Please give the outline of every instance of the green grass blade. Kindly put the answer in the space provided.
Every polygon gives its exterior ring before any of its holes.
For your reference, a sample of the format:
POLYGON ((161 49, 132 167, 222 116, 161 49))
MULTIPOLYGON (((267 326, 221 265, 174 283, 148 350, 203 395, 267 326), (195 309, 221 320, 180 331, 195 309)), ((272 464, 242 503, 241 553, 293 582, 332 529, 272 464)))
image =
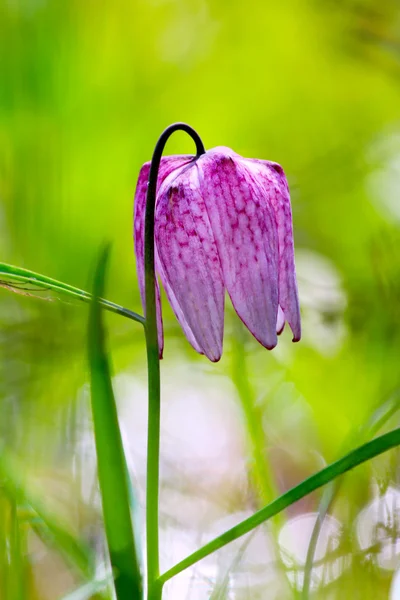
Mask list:
POLYGON ((127 478, 127 467, 124 454, 115 401, 112 387, 110 367, 105 347, 105 337, 100 303, 96 301, 103 293, 108 249, 104 249, 99 259, 94 279, 93 292, 93 301, 90 308, 88 334, 89 360, 91 376, 91 397, 99 479, 105 528, 111 563, 114 574, 116 595, 119 600, 142 600, 142 581, 135 543, 130 510, 129 488, 127 478))
POLYGON ((359 447, 340 459, 305 480, 285 493, 250 517, 211 541, 160 576, 159 581, 162 583, 219 549, 249 532, 262 523, 273 517, 308 494, 332 481, 342 474, 396 446, 400 445, 400 427, 375 439, 359 447))
MULTIPOLYGON (((86 303, 90 303, 92 299, 92 295, 85 291, 70 285, 32 271, 4 263, 0 263, 0 286, 11 289, 23 293, 23 288, 19 287, 13 288, 13 283, 21 284, 55 292, 86 303)), ((140 323, 144 325, 144 318, 140 315, 119 305, 99 297, 98 303, 105 309, 140 323)), ((29 293, 29 289, 25 290, 29 293)))
MULTIPOLYGON (((325 489, 320 501, 318 509, 318 516, 312 532, 307 553, 304 574, 303 586, 301 596, 303 600, 308 600, 310 593, 311 576, 316 548, 320 532, 325 518, 331 508, 340 487, 341 481, 335 480, 330 483, 325 489)), ((350 438, 345 443, 348 448, 357 436, 358 442, 373 437, 400 408, 400 393, 397 392, 375 410, 369 418, 366 423, 356 434, 351 433, 350 438)))

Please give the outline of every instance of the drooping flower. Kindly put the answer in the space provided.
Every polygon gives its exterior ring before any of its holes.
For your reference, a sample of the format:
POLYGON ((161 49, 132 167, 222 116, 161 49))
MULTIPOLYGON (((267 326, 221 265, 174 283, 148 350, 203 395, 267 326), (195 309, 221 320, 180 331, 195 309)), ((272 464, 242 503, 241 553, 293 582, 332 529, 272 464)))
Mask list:
MULTIPOLYGON (((282 167, 276 163, 257 159, 246 159, 225 147, 216 147, 199 156, 166 156, 161 159, 157 187, 155 214, 155 257, 156 269, 175 314, 189 341, 196 350, 214 362, 220 359, 222 351, 224 316, 224 299, 226 290, 238 315, 257 340, 266 348, 271 349, 277 344, 277 337, 287 320, 293 332, 293 341, 300 340, 301 328, 294 256, 291 208, 288 185, 282 167)), ((150 163, 146 163, 140 171, 135 197, 134 224, 136 261, 142 302, 144 308, 144 218, 150 163)), ((163 350, 163 332, 159 285, 156 281, 156 294, 160 357, 163 350)))

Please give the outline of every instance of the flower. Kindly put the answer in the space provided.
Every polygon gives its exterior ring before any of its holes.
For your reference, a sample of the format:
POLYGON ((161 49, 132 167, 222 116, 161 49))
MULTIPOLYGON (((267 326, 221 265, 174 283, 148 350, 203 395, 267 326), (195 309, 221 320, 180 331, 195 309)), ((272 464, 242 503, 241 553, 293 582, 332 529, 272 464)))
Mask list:
MULTIPOLYGON (((165 156, 161 160, 157 184, 155 215, 155 259, 156 269, 177 318, 193 348, 214 362, 220 359, 222 352, 225 289, 238 315, 253 335, 265 348, 272 349, 277 343, 277 337, 287 320, 293 333, 293 342, 301 338, 300 317, 294 257, 291 207, 288 187, 283 168, 275 162, 244 158, 225 147, 216 147, 199 156, 165 156)), ((134 227, 137 268, 142 302, 144 307, 144 218, 150 163, 145 163, 140 172, 135 195, 134 227)), ((160 356, 163 350, 163 334, 159 285, 156 281, 156 298, 160 356)))

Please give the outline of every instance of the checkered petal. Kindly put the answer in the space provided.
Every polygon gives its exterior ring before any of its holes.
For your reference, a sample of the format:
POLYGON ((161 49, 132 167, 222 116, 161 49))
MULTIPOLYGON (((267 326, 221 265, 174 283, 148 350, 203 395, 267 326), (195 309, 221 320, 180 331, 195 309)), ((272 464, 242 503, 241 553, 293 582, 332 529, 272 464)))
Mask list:
MULTIPOLYGON (((135 194, 134 205, 134 244, 136 259, 136 264, 140 294, 142 302, 143 310, 145 313, 145 286, 144 263, 144 231, 146 200, 147 191, 150 168, 150 162, 146 162, 143 166, 140 171, 135 194)), ((161 158, 157 187, 158 189, 166 177, 193 159, 193 157, 187 156, 169 156, 161 158)), ((156 278, 156 303, 159 353, 161 358, 163 353, 163 329, 159 283, 156 278)))
POLYGON ((195 348, 214 362, 220 359, 222 352, 224 309, 224 288, 219 258, 216 244, 199 183, 198 160, 186 169, 182 169, 180 175, 175 178, 168 177, 160 189, 156 210, 156 230, 155 234, 159 260, 161 265, 160 276, 165 290, 176 316, 189 340, 195 348))
POLYGON ((293 335, 293 341, 299 341, 301 337, 301 324, 294 254, 292 216, 289 190, 286 178, 282 167, 276 163, 252 159, 242 159, 264 190, 264 200, 273 207, 277 224, 279 252, 279 304, 291 328, 293 335))
POLYGON ((221 147, 208 152, 197 161, 201 171, 201 189, 216 242, 222 269, 224 283, 236 312, 257 340, 268 349, 272 349, 277 343, 278 285, 278 239, 274 212, 270 204, 265 201, 263 188, 243 164, 240 157, 228 149, 221 147))

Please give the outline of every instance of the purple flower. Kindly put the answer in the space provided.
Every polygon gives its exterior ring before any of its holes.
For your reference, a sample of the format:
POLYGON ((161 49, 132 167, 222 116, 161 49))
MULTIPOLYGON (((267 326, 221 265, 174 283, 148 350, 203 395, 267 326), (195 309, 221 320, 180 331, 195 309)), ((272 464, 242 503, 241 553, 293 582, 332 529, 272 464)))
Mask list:
MULTIPOLYGON (((218 361, 222 353, 224 317, 224 299, 226 290, 238 315, 253 335, 265 348, 272 349, 277 343, 277 337, 287 320, 293 333, 293 342, 301 338, 300 316, 294 259, 291 207, 288 186, 283 169, 275 162, 243 158, 226 147, 217 147, 196 158, 192 156, 168 156, 161 159, 157 189, 155 216, 155 256, 156 268, 170 303, 189 341, 198 353, 204 354, 212 361, 218 361)), ((144 218, 150 163, 146 163, 140 171, 135 197, 134 229, 138 277, 142 301, 144 307, 144 218)), ((159 286, 157 281, 156 293, 160 356, 163 349, 163 333, 159 286)))

